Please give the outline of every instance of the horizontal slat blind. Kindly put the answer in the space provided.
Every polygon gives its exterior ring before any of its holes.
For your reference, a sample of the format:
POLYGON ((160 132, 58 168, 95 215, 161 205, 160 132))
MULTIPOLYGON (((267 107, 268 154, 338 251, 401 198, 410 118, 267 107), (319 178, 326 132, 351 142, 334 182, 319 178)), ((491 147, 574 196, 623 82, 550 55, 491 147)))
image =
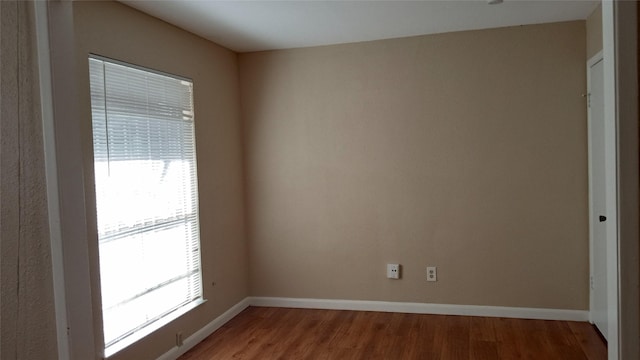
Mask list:
POLYGON ((106 347, 113 345, 176 310, 202 298, 195 142, 193 102, 193 84, 188 81, 97 58, 90 57, 90 72, 95 181, 104 338, 106 347))

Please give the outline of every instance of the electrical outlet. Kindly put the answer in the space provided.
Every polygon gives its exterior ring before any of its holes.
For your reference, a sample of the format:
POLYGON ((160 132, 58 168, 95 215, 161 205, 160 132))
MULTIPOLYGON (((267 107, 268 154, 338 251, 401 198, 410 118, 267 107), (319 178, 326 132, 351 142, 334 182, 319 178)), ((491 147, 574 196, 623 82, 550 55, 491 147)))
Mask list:
POLYGON ((181 332, 177 332, 176 335, 176 346, 178 346, 179 347, 183 345, 183 333, 181 332))
POLYGON ((427 281, 433 282, 437 281, 437 268, 434 266, 429 266, 431 267, 427 267, 427 281))
POLYGON ((387 264, 387 278, 394 279, 399 279, 400 277, 400 265, 398 264, 387 264))

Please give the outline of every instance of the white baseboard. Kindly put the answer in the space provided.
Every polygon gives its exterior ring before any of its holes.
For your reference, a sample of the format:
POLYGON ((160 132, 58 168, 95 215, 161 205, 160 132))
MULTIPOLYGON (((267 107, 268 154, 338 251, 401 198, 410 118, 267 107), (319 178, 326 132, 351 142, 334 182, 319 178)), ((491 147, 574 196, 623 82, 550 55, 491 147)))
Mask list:
POLYGON ((500 307, 494 306, 462 305, 418 303, 374 301, 316 299, 267 297, 250 297, 250 306, 320 309, 367 311, 425 314, 457 315, 533 319, 573 321, 589 321, 589 311, 539 308, 500 307))
POLYGON ((189 337, 185 339, 182 346, 175 346, 156 360, 174 360, 185 353, 199 343, 234 317, 251 305, 250 300, 252 298, 247 297, 219 316, 189 337))
POLYGON ((459 305, 421 303, 349 300, 267 297, 247 297, 235 305, 185 340, 182 346, 173 348, 156 360, 174 360, 199 343, 249 306, 341 310, 390 312, 424 314, 476 316, 569 321, 589 321, 589 311, 575 310, 536 308, 502 307, 493 306, 459 305))

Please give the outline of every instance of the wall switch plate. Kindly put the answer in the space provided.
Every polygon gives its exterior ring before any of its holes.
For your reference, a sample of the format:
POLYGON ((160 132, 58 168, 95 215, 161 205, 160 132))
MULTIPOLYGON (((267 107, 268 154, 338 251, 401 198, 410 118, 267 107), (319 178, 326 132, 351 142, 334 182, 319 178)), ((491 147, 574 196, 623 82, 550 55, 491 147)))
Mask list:
POLYGON ((183 336, 182 332, 177 332, 176 335, 176 346, 178 346, 179 347, 183 345, 183 336))
POLYGON ((427 267, 427 281, 433 282, 437 281, 437 268, 434 266, 429 266, 431 267, 427 267))
POLYGON ((400 265, 398 264, 387 264, 387 278, 394 279, 399 279, 400 277, 400 265))

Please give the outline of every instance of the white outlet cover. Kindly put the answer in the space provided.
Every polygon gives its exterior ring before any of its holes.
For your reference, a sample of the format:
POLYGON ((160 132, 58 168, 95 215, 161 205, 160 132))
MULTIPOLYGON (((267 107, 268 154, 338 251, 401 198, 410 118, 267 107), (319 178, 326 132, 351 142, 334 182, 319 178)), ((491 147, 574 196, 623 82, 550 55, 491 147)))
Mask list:
POLYGON ((399 279, 400 277, 400 265, 398 264, 387 264, 387 278, 392 279, 399 279))
POLYGON ((433 266, 429 266, 431 267, 427 267, 426 276, 427 274, 427 281, 432 282, 438 281, 437 280, 437 267, 433 266))

